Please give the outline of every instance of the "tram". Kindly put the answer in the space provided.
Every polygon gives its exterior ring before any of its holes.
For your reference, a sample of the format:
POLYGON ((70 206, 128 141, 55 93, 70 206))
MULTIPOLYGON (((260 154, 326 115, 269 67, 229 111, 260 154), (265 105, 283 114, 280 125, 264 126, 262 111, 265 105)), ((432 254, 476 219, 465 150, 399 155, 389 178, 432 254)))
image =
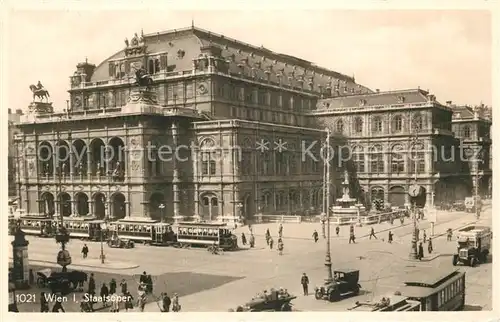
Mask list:
POLYGON ((465 303, 465 273, 457 269, 455 270, 445 269, 447 270, 432 270, 413 274, 407 277, 405 284, 398 292, 400 294, 412 300, 420 302, 422 307, 421 311, 452 311, 463 310, 465 303))
POLYGON ((28 235, 33 235, 43 237, 50 237, 53 230, 55 230, 55 224, 52 219, 45 216, 22 216, 19 218, 14 218, 16 217, 9 218, 9 221, 13 221, 14 225, 18 225, 23 232, 28 235))
POLYGON ((177 231, 177 240, 180 245, 201 246, 207 247, 212 245, 216 245, 224 250, 233 250, 237 249, 237 238, 228 228, 226 223, 193 222, 182 222, 178 224, 177 231))
POLYGON ((176 241, 176 237, 171 224, 163 223, 153 220, 144 219, 138 220, 122 219, 111 223, 110 231, 116 234, 118 238, 126 240, 131 240, 135 242, 140 242, 152 245, 163 246, 173 245, 176 241))

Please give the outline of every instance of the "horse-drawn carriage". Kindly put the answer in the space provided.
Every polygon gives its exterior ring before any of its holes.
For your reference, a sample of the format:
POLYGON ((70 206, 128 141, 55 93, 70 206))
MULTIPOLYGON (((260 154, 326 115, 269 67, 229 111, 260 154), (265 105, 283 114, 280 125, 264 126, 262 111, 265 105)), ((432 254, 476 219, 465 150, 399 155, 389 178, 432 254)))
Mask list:
POLYGON ((64 295, 76 290, 83 290, 83 285, 88 279, 87 273, 81 271, 59 272, 55 272, 50 269, 43 269, 37 272, 37 286, 40 288, 49 288, 52 293, 60 293, 64 295))
POLYGON ((114 231, 110 239, 108 239, 107 243, 109 247, 114 248, 124 248, 128 249, 130 248, 134 248, 135 245, 133 241, 128 239, 123 239, 119 237, 116 231, 114 231))

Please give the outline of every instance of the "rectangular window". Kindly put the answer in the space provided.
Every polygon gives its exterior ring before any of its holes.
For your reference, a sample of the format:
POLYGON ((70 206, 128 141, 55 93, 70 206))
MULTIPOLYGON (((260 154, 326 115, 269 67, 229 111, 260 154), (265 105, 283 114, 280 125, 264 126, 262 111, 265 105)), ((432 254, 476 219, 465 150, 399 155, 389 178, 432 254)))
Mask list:
POLYGON ((201 161, 202 175, 215 175, 216 173, 216 161, 215 152, 202 152, 201 155, 202 160, 201 161))
POLYGON ((252 109, 248 107, 246 109, 246 119, 251 120, 252 118, 252 109))

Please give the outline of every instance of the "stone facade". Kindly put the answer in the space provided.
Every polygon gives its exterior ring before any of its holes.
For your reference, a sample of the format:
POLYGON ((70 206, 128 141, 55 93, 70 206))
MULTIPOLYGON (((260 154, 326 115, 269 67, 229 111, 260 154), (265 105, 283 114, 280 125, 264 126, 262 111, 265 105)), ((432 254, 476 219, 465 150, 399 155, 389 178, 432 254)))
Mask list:
POLYGON ((471 107, 467 106, 456 106, 449 103, 454 112, 452 128, 455 136, 459 138, 464 150, 464 155, 467 161, 475 193, 477 184, 477 194, 484 196, 491 196, 492 186, 492 145, 491 130, 492 122, 490 116, 486 114, 484 106, 471 107))
POLYGON ((423 90, 411 90, 384 92, 333 98, 319 100, 316 111, 310 112, 311 117, 316 119, 346 141, 345 160, 357 177, 359 184, 359 196, 368 201, 379 199, 394 206, 402 206, 409 203, 408 189, 415 181, 424 188, 426 193, 422 195, 421 205, 448 200, 461 199, 470 194, 470 178, 466 163, 459 158, 460 150, 460 142, 454 136, 452 129, 452 109, 437 102, 434 96, 423 90))
POLYGON ((8 193, 9 197, 16 196, 18 192, 17 187, 15 175, 16 171, 16 153, 14 141, 15 135, 19 133, 19 129, 17 127, 23 114, 22 110, 16 110, 15 113, 12 113, 11 109, 8 109, 8 193))
POLYGON ((314 149, 316 158, 302 158, 301 147, 324 139, 325 132, 316 130, 316 123, 305 114, 313 108, 321 95, 336 96, 370 91, 347 76, 324 69, 299 59, 252 46, 195 28, 190 28, 160 34, 147 35, 118 53, 97 67, 89 62, 80 63, 71 79, 70 108, 66 113, 52 113, 41 103, 34 104, 21 126, 23 134, 17 148, 25 154, 20 156, 21 196, 27 213, 94 215, 98 217, 121 218, 126 216, 177 219, 195 218, 232 220, 251 217, 255 214, 318 213, 322 210, 322 193, 323 175, 318 143, 314 149), (150 87, 138 87, 131 78, 140 67, 146 68, 154 82, 150 87), (180 157, 160 162, 158 147, 179 151, 180 157), (266 141, 268 150, 259 152, 258 145, 266 141), (274 150, 281 141, 287 145, 283 151, 274 150))

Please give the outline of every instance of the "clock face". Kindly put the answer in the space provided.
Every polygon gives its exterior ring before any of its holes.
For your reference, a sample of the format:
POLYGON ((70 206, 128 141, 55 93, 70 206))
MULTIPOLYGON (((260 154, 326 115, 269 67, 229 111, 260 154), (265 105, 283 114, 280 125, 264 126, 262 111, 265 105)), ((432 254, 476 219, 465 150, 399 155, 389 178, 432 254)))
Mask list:
POLYGON ((417 197, 420 193, 420 186, 416 185, 412 185, 409 189, 409 192, 410 196, 415 197, 417 197))

